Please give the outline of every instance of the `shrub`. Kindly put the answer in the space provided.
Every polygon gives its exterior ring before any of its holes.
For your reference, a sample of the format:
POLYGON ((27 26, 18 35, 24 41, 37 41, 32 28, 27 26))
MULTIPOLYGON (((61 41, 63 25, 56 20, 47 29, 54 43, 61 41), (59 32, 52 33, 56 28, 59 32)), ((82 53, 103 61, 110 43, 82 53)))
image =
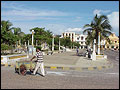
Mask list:
POLYGON ((1 44, 1 50, 11 50, 12 48, 13 47, 5 44, 1 44))
POLYGON ((40 46, 35 46, 36 50, 38 48, 41 50, 42 47, 40 46))
POLYGON ((57 45, 55 45, 54 48, 54 50, 59 50, 59 46, 57 45))

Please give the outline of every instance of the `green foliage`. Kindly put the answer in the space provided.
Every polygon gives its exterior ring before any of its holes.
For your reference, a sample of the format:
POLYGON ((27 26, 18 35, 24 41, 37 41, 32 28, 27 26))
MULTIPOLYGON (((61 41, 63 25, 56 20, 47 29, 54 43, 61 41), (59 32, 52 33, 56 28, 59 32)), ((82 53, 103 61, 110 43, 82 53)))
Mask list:
POLYGON ((59 46, 57 45, 55 45, 54 48, 54 50, 59 50, 59 46))
POLYGON ((80 47, 80 44, 77 42, 72 42, 72 46, 74 43, 74 46, 79 47, 80 47))
POLYGON ((36 50, 37 48, 41 50, 42 47, 40 46, 35 46, 36 50))
POLYGON ((1 23, 1 43, 4 43, 10 45, 14 45, 17 43, 15 42, 23 38, 25 34, 23 32, 22 33, 20 28, 18 28, 12 27, 12 23, 11 22, 2 20, 1 23), (13 29, 13 33, 12 31, 13 29))
POLYGON ((11 50, 12 48, 13 47, 5 44, 1 44, 1 50, 11 50))
MULTIPOLYGON (((2 45, 2 51, 3 50, 6 49, 10 49, 10 47, 6 45, 13 45, 14 47, 17 41, 21 41, 21 44, 24 45, 26 41, 26 45, 29 39, 29 43, 31 46, 32 42, 32 34, 25 34, 24 31, 23 33, 19 27, 12 27, 12 23, 8 21, 3 21, 5 20, 1 21, 1 43, 3 44, 4 43, 5 45, 2 45)), ((45 30, 45 28, 42 28, 36 27, 31 29, 30 30, 30 31, 34 30, 34 45, 36 45, 36 41, 37 39, 37 44, 40 45, 46 42, 49 46, 50 50, 52 47, 52 38, 53 40, 52 32, 49 30, 45 30)), ((71 42, 70 38, 69 37, 63 38, 58 38, 61 36, 57 35, 59 36, 54 37, 55 50, 58 50, 59 41, 60 39, 60 43, 62 46, 69 47, 70 47, 74 45, 75 46, 79 46, 79 44, 74 42, 71 42)))
POLYGON ((108 35, 112 34, 111 33, 112 28, 110 24, 109 23, 107 16, 103 15, 99 16, 98 17, 96 13, 96 15, 90 24, 88 24, 84 25, 85 30, 84 31, 83 33, 87 33, 86 32, 88 33, 87 42, 88 45, 92 44, 94 39, 96 39, 96 43, 98 43, 98 33, 100 32, 101 41, 102 39, 106 39, 109 43, 108 35))
MULTIPOLYGON (((51 39, 52 41, 51 37, 52 39, 52 32, 48 31, 50 30, 45 30, 45 28, 42 28, 37 27, 30 29, 30 31, 34 30, 34 39, 37 40, 38 40, 38 44, 41 45, 41 44, 46 42, 46 43, 50 45, 52 43, 51 39)), ((35 45, 35 42, 34 43, 35 45)))
POLYGON ((65 37, 67 38, 62 38, 60 39, 61 43, 62 46, 69 47, 70 48, 74 46, 75 48, 75 46, 79 47, 81 45, 77 42, 72 42, 69 37, 65 37))

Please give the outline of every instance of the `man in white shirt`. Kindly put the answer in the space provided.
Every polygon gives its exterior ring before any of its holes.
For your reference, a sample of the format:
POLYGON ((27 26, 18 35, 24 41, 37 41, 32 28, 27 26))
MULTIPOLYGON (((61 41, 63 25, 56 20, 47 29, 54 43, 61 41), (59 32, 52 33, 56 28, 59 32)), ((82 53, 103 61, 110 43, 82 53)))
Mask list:
POLYGON ((44 62, 43 61, 43 54, 40 50, 40 48, 37 48, 36 52, 37 50, 37 52, 35 56, 31 59, 31 61, 35 58, 37 58, 35 69, 33 73, 34 76, 39 68, 40 66, 41 72, 43 77, 45 77, 44 62))

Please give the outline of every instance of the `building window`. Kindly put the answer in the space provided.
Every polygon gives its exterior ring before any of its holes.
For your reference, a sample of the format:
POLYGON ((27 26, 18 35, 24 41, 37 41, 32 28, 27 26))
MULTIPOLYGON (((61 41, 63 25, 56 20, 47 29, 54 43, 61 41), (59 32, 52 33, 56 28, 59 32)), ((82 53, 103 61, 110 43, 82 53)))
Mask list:
POLYGON ((117 41, 114 42, 117 43, 117 41))
POLYGON ((83 44, 83 42, 80 43, 83 44))
POLYGON ((69 32, 69 36, 70 38, 70 34, 69 32))
POLYGON ((73 33, 72 36, 73 38, 73 33))
POLYGON ((67 32, 66 34, 66 38, 68 36, 67 32))
POLYGON ((79 40, 79 38, 76 39, 79 40))
POLYGON ((114 46, 111 46, 111 48, 114 48, 114 46))
POLYGON ((81 40, 83 40, 83 37, 81 37, 81 40))

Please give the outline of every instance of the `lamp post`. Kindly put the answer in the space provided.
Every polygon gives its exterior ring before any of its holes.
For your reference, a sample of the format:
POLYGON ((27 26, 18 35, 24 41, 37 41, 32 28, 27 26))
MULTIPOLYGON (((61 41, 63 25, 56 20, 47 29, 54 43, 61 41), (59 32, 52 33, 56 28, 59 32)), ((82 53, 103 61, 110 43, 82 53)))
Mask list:
POLYGON ((52 45, 52 51, 54 51, 54 35, 53 33, 52 45))
POLYGON ((32 30, 32 54, 33 56, 33 52, 34 42, 34 30, 32 30))
POLYGON ((32 30, 32 46, 34 46, 34 30, 32 30))

